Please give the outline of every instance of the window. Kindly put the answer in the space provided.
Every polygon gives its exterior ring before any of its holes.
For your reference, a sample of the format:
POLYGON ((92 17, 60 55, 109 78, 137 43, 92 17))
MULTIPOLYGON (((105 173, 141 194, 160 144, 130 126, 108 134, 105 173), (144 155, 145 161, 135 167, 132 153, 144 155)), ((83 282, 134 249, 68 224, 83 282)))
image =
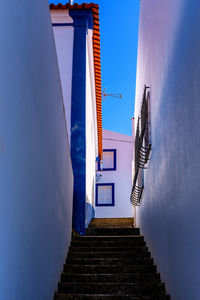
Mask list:
MULTIPOLYGON (((116 169, 116 149, 104 149, 103 152, 103 161, 102 170, 105 171, 115 171, 116 169)), ((98 165, 98 171, 100 171, 101 170, 100 165, 99 163, 98 165)))
POLYGON ((96 184, 96 206, 113 206, 115 205, 114 200, 114 183, 99 183, 101 184, 96 184))

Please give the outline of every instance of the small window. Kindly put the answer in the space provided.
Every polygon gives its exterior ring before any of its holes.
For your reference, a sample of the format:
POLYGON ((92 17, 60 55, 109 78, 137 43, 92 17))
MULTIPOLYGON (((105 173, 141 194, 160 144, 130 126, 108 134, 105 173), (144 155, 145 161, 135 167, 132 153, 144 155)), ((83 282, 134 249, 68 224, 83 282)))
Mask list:
MULTIPOLYGON (((104 149, 103 152, 103 161, 102 170, 105 171, 112 171, 116 170, 116 149, 104 149)), ((101 170, 100 168, 100 164, 98 164, 98 168, 99 172, 101 170)))
POLYGON ((114 206, 114 183, 102 183, 100 184, 96 184, 96 206, 114 206))

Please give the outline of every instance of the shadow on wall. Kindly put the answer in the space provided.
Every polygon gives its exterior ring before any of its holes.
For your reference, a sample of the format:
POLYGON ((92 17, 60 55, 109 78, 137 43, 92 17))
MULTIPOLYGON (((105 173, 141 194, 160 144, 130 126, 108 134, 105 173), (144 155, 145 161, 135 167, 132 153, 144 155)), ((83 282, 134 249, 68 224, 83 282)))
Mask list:
POLYGON ((63 102, 55 46, 50 18, 48 2, 39 0, 33 1, 37 8, 33 10, 31 1, 22 0, 12 2, 12 9, 8 8, 8 2, 2 1, 0 11, 4 12, 1 17, 0 35, 4 41, 0 48, 0 59, 1 63, 0 76, 0 139, 4 146, 4 152, 0 154, 0 274, 0 300, 47 300, 52 299, 55 292, 71 238, 73 182, 73 177, 69 145, 63 107, 63 102))
POLYGON ((172 60, 166 75, 158 113, 159 117, 155 125, 153 145, 156 145, 152 158, 151 165, 148 172, 146 188, 148 196, 144 198, 144 205, 141 209, 141 222, 142 232, 148 239, 154 257, 169 291, 173 299, 199 299, 200 288, 199 284, 200 270, 199 257, 200 241, 197 237, 197 231, 200 226, 200 206, 199 197, 200 167, 199 153, 200 143, 200 120, 199 116, 200 110, 200 103, 199 99, 200 89, 200 39, 199 32, 200 22, 199 15, 200 3, 196 1, 186 1, 180 29, 173 52, 172 60))
MULTIPOLYGON (((88 195, 86 195, 85 212, 85 227, 87 228, 91 220, 91 219, 95 217, 95 211, 94 204, 92 205, 89 201, 88 195)), ((95 195, 94 182, 94 178, 93 180, 92 189, 93 193, 92 191, 93 198, 92 196, 93 204, 95 200, 95 195)))

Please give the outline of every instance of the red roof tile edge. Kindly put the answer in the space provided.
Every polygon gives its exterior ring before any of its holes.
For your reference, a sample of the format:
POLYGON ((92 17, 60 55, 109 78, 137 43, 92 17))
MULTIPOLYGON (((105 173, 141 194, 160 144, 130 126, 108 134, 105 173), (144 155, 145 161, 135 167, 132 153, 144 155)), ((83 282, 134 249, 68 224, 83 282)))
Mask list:
POLYGON ((100 47, 100 36, 99 15, 99 6, 96 4, 92 3, 88 4, 84 3, 79 5, 80 4, 75 3, 72 5, 68 4, 70 3, 64 4, 58 3, 60 4, 54 5, 56 4, 50 4, 50 9, 53 10, 57 10, 61 9, 63 10, 67 9, 72 10, 78 9, 76 10, 92 10, 93 18, 93 44, 94 66, 95 80, 96 100, 97 120, 98 142, 98 150, 99 158, 101 161, 102 157, 103 148, 102 141, 102 105, 101 100, 102 102, 101 91, 101 76, 100 47))

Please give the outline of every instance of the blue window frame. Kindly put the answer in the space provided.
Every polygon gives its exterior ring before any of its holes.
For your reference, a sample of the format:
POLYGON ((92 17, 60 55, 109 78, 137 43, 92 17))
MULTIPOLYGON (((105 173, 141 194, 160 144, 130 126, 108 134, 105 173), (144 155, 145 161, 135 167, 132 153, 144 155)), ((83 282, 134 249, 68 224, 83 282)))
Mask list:
POLYGON ((115 198, 114 187, 114 183, 98 183, 100 184, 96 184, 96 206, 114 206, 115 204, 115 198))
MULTIPOLYGON (((116 169, 116 149, 103 149, 103 167, 102 171, 115 171, 116 169)), ((98 171, 101 171, 100 164, 98 164, 98 171)))

